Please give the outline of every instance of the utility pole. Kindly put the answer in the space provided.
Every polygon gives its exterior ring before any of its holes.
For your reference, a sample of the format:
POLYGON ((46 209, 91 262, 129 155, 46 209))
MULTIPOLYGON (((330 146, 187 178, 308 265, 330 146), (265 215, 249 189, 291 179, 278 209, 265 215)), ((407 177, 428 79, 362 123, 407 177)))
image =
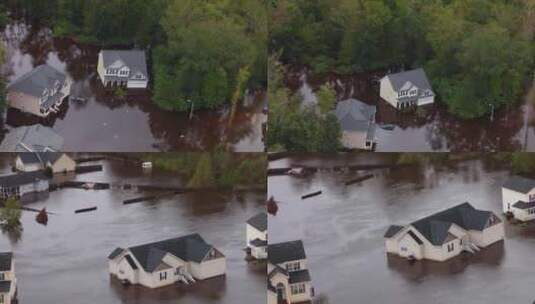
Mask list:
POLYGON ((188 98, 188 103, 192 104, 191 105, 189 117, 190 121, 191 120, 193 116, 194 106, 194 102, 189 99, 188 98))

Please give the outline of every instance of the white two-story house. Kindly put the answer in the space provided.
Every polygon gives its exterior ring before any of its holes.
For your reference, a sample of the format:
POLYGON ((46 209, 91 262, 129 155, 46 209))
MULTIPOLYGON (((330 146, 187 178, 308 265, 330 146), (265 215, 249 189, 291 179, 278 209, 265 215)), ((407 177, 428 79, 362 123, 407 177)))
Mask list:
POLYGON ((504 239, 504 224, 494 212, 478 210, 468 203, 463 203, 414 222, 405 226, 391 225, 384 235, 386 252, 410 259, 418 260, 425 259, 437 261, 445 261, 458 255, 463 251, 474 253, 481 249, 504 239))
POLYGON ((193 234, 180 237, 128 248, 116 248, 108 257, 110 274, 125 283, 132 284, 138 284, 150 288, 157 288, 177 283, 192 284, 197 281, 225 275, 226 271, 226 258, 221 252, 211 245, 205 242, 199 234, 193 234))
POLYGON ((305 251, 302 241, 299 240, 268 245, 268 286, 267 290, 268 296, 267 304, 312 303, 314 295, 314 290, 311 284, 311 278, 307 268, 305 251))
POLYGON ((513 176, 506 181, 502 187, 502 201, 503 213, 510 214, 516 219, 522 221, 529 221, 535 219, 535 180, 519 176, 513 176))
POLYGON ((261 212, 252 217, 247 221, 246 226, 246 241, 248 254, 255 259, 262 260, 267 258, 267 227, 268 223, 267 218, 267 213, 261 212))
POLYGON ((137 88, 146 89, 148 85, 149 77, 147 70, 145 51, 139 50, 102 50, 98 56, 97 72, 104 86, 125 86, 128 88, 137 88))
POLYGON ((15 303, 16 298, 17 294, 17 281, 15 275, 15 268, 13 254, 10 252, 0 252, 0 304, 10 304, 15 303))
POLYGON ((435 95, 424 70, 421 68, 412 70, 384 76, 380 81, 380 97, 397 109, 404 109, 433 103, 435 95))
POLYGON ((7 93, 6 100, 9 107, 15 108, 21 111, 41 117, 46 117, 52 113, 57 113, 64 99, 70 94, 71 84, 71 80, 63 73, 46 64, 34 68, 31 72, 22 76, 7 87, 7 93))

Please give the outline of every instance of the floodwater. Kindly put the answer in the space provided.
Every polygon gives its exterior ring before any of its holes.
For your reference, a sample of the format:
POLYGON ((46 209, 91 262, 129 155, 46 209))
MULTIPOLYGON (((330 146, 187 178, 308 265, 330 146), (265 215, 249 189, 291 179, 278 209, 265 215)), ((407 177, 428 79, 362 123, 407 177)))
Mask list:
MULTIPOLYGON (((50 198, 25 206, 39 209, 46 207, 50 213, 47 227, 35 222, 36 213, 24 212, 22 217, 23 229, 21 239, 16 242, 10 240, 7 235, 0 234, 0 251, 14 250, 20 303, 38 303, 47 304, 68 303, 91 304, 95 303, 110 304, 128 303, 149 304, 182 303, 186 304, 215 303, 235 304, 240 303, 262 303, 265 299, 265 265, 250 265, 245 260, 245 220, 264 209, 265 193, 244 193, 238 196, 227 193, 209 193, 184 195, 128 205, 122 205, 123 200, 144 195, 131 190, 95 190, 66 189, 50 193, 50 198), (218 278, 200 282, 192 287, 171 286, 152 290, 134 286, 124 287, 108 275, 107 256, 115 247, 122 246, 126 247, 179 236, 199 232, 207 240, 227 256, 227 273, 225 278, 218 278), (74 214, 75 209, 98 206, 95 212, 74 214)), ((76 180, 140 184, 148 184, 181 186, 183 182, 173 174, 162 172, 143 173, 142 169, 121 162, 104 161, 104 171, 78 175, 76 180)), ((3 154, 0 163, 7 172, 10 155, 3 154)))
MULTIPOLYGON (((344 182, 365 172, 348 172, 323 170, 308 178, 294 178, 286 176, 269 177, 267 193, 280 202, 277 215, 269 217, 270 242, 275 242, 302 239, 304 243, 313 284, 317 294, 327 297, 330 303, 465 304, 509 303, 532 303, 535 299, 533 288, 535 270, 529 266, 535 264, 535 226, 523 228, 506 223, 506 241, 482 250, 474 256, 466 254, 443 263, 425 262, 410 263, 406 260, 385 255, 383 235, 390 224, 405 224, 463 202, 468 201, 477 208, 493 211, 501 217, 501 185, 508 175, 507 171, 483 161, 473 160, 442 166, 425 166, 372 171, 374 178, 345 187, 344 182), (301 195, 321 190, 324 194, 301 201, 301 195)), ((338 165, 390 162, 391 156, 383 154, 359 154, 355 156, 319 156, 295 157, 271 163, 271 168, 301 165, 327 167, 338 165)))
POLYGON ((31 28, 21 23, 14 23, 7 26, 2 38, 7 49, 8 61, 4 69, 10 83, 38 65, 46 63, 61 71, 65 72, 73 79, 72 96, 84 98, 83 102, 64 102, 60 112, 43 120, 16 110, 9 110, 7 114, 7 127, 14 127, 39 123, 51 127, 65 139, 64 151, 116 151, 123 152, 136 151, 140 152, 153 151, 184 151, 211 150, 218 146, 224 146, 233 151, 246 152, 260 152, 264 150, 262 131, 262 124, 266 122, 267 116, 261 112, 265 104, 265 94, 260 91, 251 93, 238 109, 233 122, 229 123, 229 108, 225 107, 218 110, 206 111, 196 111, 191 121, 188 113, 179 113, 162 110, 151 100, 150 91, 145 90, 129 91, 126 99, 115 98, 104 90, 96 73, 96 68, 99 48, 95 46, 79 44, 67 39, 55 39, 48 28, 31 28))
POLYGON ((377 106, 376 120, 379 125, 386 124, 392 124, 397 127, 391 131, 378 128, 376 134, 378 142, 375 151, 384 152, 419 152, 442 151, 535 151, 535 119, 531 116, 535 91, 535 82, 526 91, 526 97, 517 104, 496 111, 491 119, 490 115, 482 118, 470 120, 462 120, 449 113, 445 105, 436 100, 434 104, 420 108, 418 112, 401 113, 379 97, 379 80, 386 72, 379 72, 346 76, 341 76, 332 74, 325 77, 310 76, 306 69, 296 68, 289 71, 288 76, 288 84, 291 89, 303 96, 305 104, 316 103, 314 91, 326 82, 334 86, 339 101, 351 98, 355 98, 369 104, 377 106))

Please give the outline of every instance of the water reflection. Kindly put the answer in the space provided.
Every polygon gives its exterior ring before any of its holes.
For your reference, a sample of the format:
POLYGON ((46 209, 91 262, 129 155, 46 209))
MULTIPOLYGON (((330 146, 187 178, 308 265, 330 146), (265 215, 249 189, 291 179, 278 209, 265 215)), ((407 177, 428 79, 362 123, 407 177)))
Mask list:
POLYGON ((264 150, 262 127, 267 118, 262 112, 266 97, 263 91, 253 91, 239 107, 233 122, 229 123, 229 109, 225 107, 218 110, 209 111, 205 110, 195 112, 193 118, 189 120, 188 113, 178 113, 160 110, 151 99, 151 92, 144 90, 129 90, 126 98, 115 98, 112 92, 104 90, 96 74, 97 57, 100 47, 76 43, 69 39, 54 38, 49 28, 31 27, 23 23, 12 23, 6 27, 2 38, 6 46, 9 60, 3 68, 10 82, 30 71, 35 66, 46 63, 68 74, 74 81, 72 88, 72 96, 83 98, 82 102, 64 102, 58 114, 44 119, 33 117, 15 110, 7 111, 7 125, 14 127, 39 123, 51 127, 65 138, 65 151, 147 151, 170 150, 208 150, 222 145, 232 150, 247 152, 264 150))
POLYGON ((476 255, 469 254, 464 252, 460 255, 443 262, 439 262, 427 260, 414 261, 410 261, 397 255, 387 254, 387 264, 390 269, 398 272, 404 277, 410 280, 420 281, 428 276, 460 274, 464 272, 469 265, 479 264, 491 267, 499 265, 504 258, 505 253, 504 246, 504 242, 500 241, 488 247, 484 248, 476 255))

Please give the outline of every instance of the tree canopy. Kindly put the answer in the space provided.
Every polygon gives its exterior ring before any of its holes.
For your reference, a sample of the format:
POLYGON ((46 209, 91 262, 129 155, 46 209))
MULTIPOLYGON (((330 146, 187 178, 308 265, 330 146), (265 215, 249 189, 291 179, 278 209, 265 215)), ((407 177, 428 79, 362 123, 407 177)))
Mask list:
POLYGON ((424 67, 430 77, 435 90, 452 113, 464 118, 480 117, 499 107, 513 103, 518 99, 523 90, 523 84, 535 67, 535 4, 530 0, 509 1, 503 0, 488 1, 484 0, 417 1, 399 0, 277 0, 271 12, 270 52, 281 51, 280 60, 287 64, 303 64, 311 66, 318 73, 328 72, 351 73, 373 70, 395 70, 406 68, 424 67))

